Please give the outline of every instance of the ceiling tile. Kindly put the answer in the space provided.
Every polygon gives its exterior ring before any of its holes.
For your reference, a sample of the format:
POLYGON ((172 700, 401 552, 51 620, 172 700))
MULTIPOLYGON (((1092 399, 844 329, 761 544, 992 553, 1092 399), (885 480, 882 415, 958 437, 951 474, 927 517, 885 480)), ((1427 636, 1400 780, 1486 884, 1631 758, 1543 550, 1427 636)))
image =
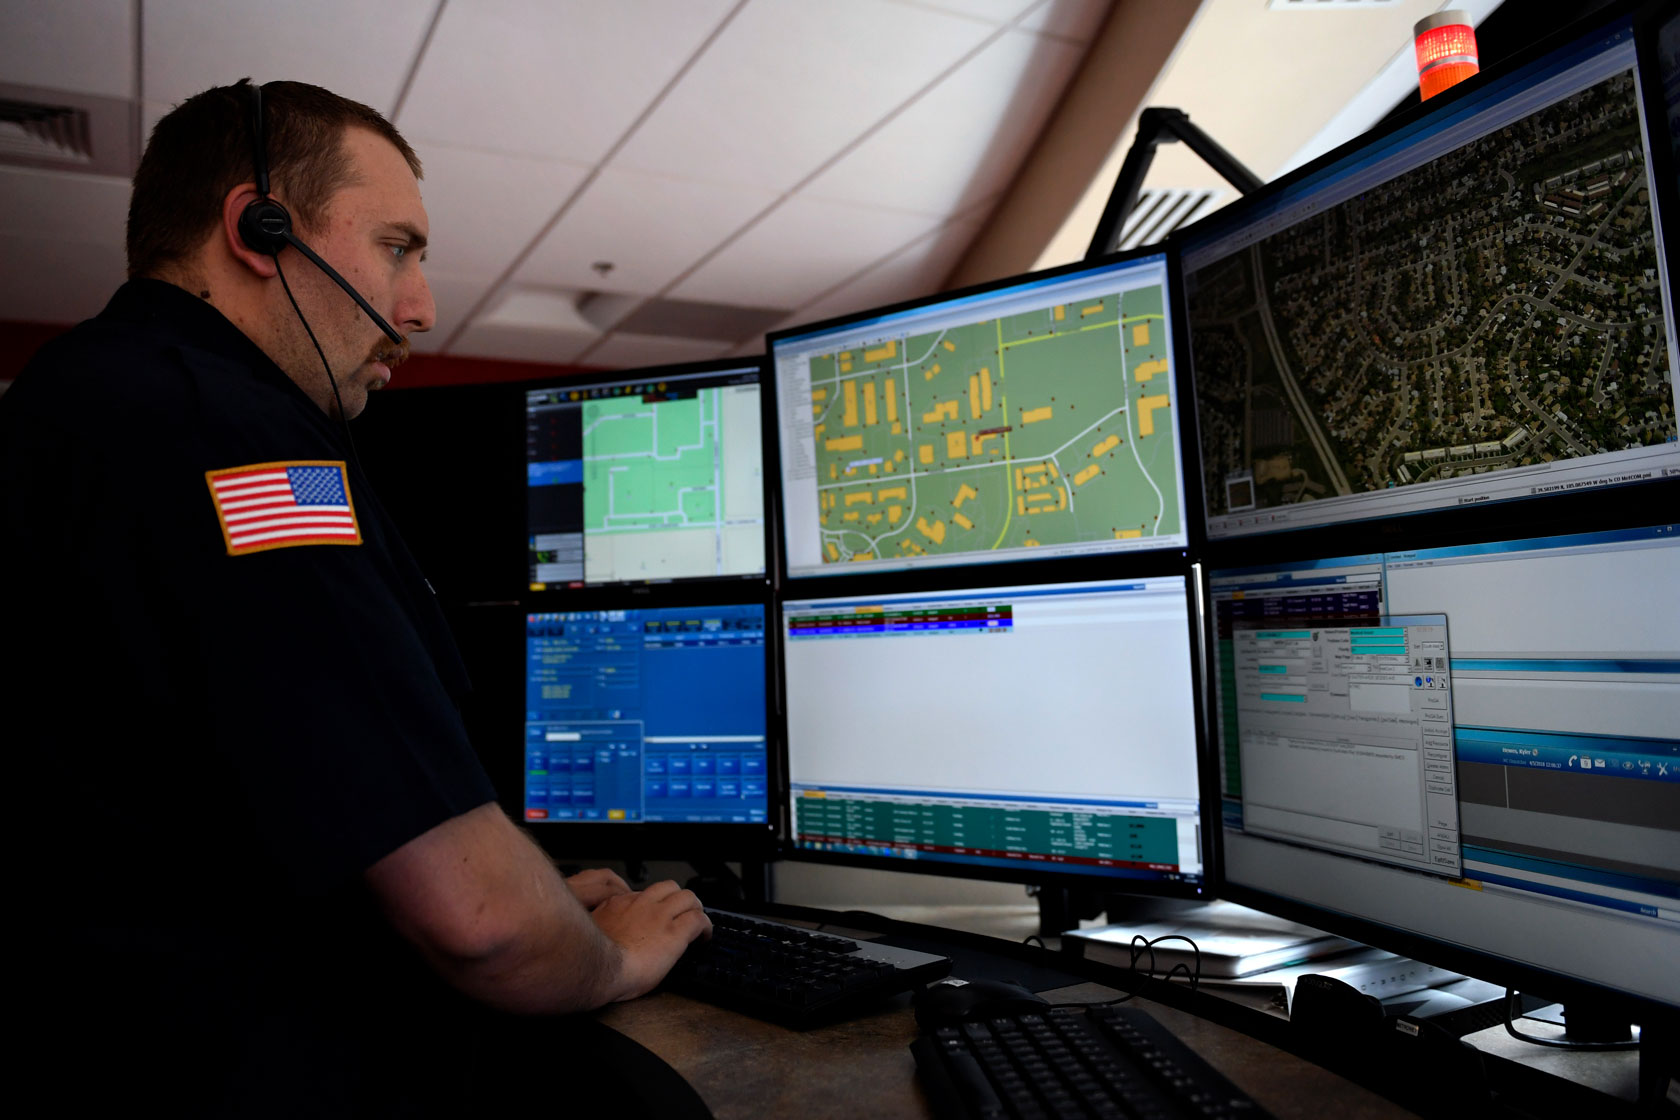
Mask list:
POLYGON ((732 349, 732 344, 713 341, 676 339, 614 333, 584 357, 589 365, 617 369, 673 364, 721 357, 732 349))
POLYGON ((671 291, 676 298, 705 300, 759 307, 796 307, 812 299, 841 279, 866 267, 926 233, 938 223, 927 217, 795 197, 791 198, 671 291))
POLYGON ((0 233, 0 259, 7 263, 0 271, 0 316, 9 320, 72 324, 97 314, 126 278, 125 254, 121 244, 113 245, 68 241, 60 237, 0 233))
POLYGON ((657 292, 780 197, 775 192, 691 181, 609 168, 603 171, 527 260, 517 278, 523 282, 650 295, 657 292), (590 267, 601 260, 615 267, 604 277, 590 267))
POLYGON ((134 97, 134 0, 79 0, 75 3, 49 2, 17 2, 0 5, 0 76, 7 82, 127 99, 134 97))
POLYGON ((996 30, 986 24, 927 9, 879 0, 849 0, 845 3, 813 3, 808 0, 759 0, 749 5, 621 151, 617 162, 623 166, 777 189, 791 188, 996 30))
POLYGON ((468 328, 466 332, 450 346, 448 353, 456 355, 561 364, 570 364, 601 337, 594 333, 553 331, 532 327, 489 324, 478 324, 468 328))
POLYGON ((1095 36, 1112 5, 1111 0, 1048 0, 1022 20, 1019 26, 1026 29, 1063 37, 1082 43, 1089 43, 1095 36))
POLYGON ((779 329, 936 294, 984 222, 984 214, 956 220, 934 231, 803 308, 779 329))
POLYGON ((147 99, 175 103, 210 87, 229 84, 248 76, 255 81, 294 80, 317 84, 389 115, 435 10, 437 0, 261 0, 145 0, 143 27, 143 94, 147 99))
POLYGON ((577 164, 472 151, 438 144, 421 144, 418 151, 425 169, 420 191, 428 213, 431 234, 427 254, 430 261, 451 274, 492 279, 501 275, 587 175, 587 168, 577 164))
POLYGON ((895 0, 911 6, 922 7, 985 21, 995 25, 1009 22, 1039 0, 895 0))
POLYGON ((123 179, 21 168, 0 167, 0 232, 97 244, 123 252, 130 183, 123 179))
POLYGON ((464 146, 594 163, 602 158, 718 25, 730 7, 730 0, 613 0, 609 2, 549 4, 522 0, 479 0, 447 6, 397 122, 409 136, 464 146))
POLYGON ((1007 32, 810 183, 804 191, 813 196, 946 216, 1002 190, 1011 181, 1081 58, 1084 50, 1057 39, 1012 30, 1007 32))

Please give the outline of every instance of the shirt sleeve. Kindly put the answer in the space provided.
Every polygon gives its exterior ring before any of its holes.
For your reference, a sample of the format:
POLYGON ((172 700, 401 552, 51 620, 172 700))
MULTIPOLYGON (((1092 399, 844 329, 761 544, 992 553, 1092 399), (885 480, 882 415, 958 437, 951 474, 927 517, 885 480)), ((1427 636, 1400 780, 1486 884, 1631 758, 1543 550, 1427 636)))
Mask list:
POLYGON ((350 469, 345 472, 361 542, 349 544, 301 544, 230 555, 207 472, 294 458, 303 461, 343 460, 343 452, 283 393, 257 408, 213 398, 229 383, 191 363, 203 408, 216 421, 192 424, 181 450, 164 458, 170 477, 156 479, 151 497, 133 492, 126 503, 149 510, 143 518, 141 554, 155 559, 168 590, 163 599, 183 613, 177 639, 198 675, 194 700, 229 802, 217 814, 239 813, 239 834, 262 847, 267 863, 296 892, 331 890, 430 828, 496 798, 449 689, 459 662, 440 611, 400 538, 350 469))
POLYGON ((272 862, 294 877, 297 889, 323 888, 360 871, 423 832, 496 797, 406 602, 415 590, 394 585, 399 574, 369 541, 359 545, 307 545, 210 559, 199 634, 211 735, 252 833, 262 838, 272 862))

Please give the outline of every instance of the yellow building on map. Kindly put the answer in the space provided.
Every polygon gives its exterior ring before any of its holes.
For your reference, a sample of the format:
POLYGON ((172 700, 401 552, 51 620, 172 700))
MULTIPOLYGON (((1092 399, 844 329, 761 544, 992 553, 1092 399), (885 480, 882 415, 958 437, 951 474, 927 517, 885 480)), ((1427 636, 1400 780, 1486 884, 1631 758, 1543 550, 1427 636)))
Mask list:
POLYGON ((933 409, 923 415, 922 420, 924 424, 938 423, 942 420, 956 422, 959 418, 959 404, 955 399, 936 404, 933 409))
POLYGON ((1053 410, 1051 406, 1045 406, 1035 409, 1022 409, 1020 415, 1020 421, 1023 426, 1042 421, 1051 419, 1053 415, 1053 410))
POLYGON ((1154 424, 1153 413, 1156 409, 1168 406, 1170 402, 1168 395, 1162 394, 1139 398, 1138 405, 1139 412, 1138 423, 1139 436, 1148 436, 1154 434, 1154 424))

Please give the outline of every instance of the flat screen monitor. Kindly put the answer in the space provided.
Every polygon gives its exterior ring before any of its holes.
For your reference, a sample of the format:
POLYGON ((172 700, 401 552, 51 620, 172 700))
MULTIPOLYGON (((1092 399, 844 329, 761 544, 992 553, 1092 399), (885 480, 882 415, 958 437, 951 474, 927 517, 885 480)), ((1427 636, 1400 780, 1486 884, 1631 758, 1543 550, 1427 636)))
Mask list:
POLYGON ((606 836, 615 852, 631 826, 702 828, 726 835, 773 837, 777 818, 773 800, 777 766, 767 738, 766 607, 761 603, 542 612, 526 614, 526 687, 522 816, 548 847, 580 847, 577 830, 593 824, 595 837, 606 836))
POLYGON ((1590 995, 1674 1011, 1680 1005, 1680 618, 1680 526, 1661 526, 1337 557, 1210 571, 1222 792, 1223 894, 1394 951, 1557 999, 1590 995))
POLYGON ((804 858, 1025 882, 1075 881, 1093 889, 1146 893, 1199 894, 1204 874, 1192 630, 1185 575, 1173 574, 1134 579, 788 600, 781 607, 793 853, 804 858))
POLYGON ((1658 80, 1638 65, 1632 25, 1625 18, 1503 74, 1488 73, 1439 98, 1398 128, 1340 150, 1187 230, 1181 240, 1185 327, 1195 398, 1208 538, 1351 522, 1680 476, 1674 385, 1678 348, 1671 277, 1662 255, 1658 199, 1648 175, 1653 143, 1668 143, 1641 86, 1658 80))
POLYGON ((527 532, 530 590, 764 575, 766 547, 765 490, 759 359, 635 370, 607 380, 561 382, 526 391, 527 532))
POLYGON ((1182 547, 1186 540, 1165 257, 1157 253, 1062 269, 770 335, 776 385, 787 574, 791 577, 1182 547))

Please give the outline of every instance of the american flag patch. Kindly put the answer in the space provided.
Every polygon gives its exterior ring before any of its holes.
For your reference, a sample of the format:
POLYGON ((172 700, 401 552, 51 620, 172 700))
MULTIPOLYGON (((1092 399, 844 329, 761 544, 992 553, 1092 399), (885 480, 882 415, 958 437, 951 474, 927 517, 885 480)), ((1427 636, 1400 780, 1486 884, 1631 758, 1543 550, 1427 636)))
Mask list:
POLYGON ((348 490, 345 464, 340 460, 269 463, 205 472, 229 556, 284 547, 320 544, 359 545, 362 541, 348 490))

